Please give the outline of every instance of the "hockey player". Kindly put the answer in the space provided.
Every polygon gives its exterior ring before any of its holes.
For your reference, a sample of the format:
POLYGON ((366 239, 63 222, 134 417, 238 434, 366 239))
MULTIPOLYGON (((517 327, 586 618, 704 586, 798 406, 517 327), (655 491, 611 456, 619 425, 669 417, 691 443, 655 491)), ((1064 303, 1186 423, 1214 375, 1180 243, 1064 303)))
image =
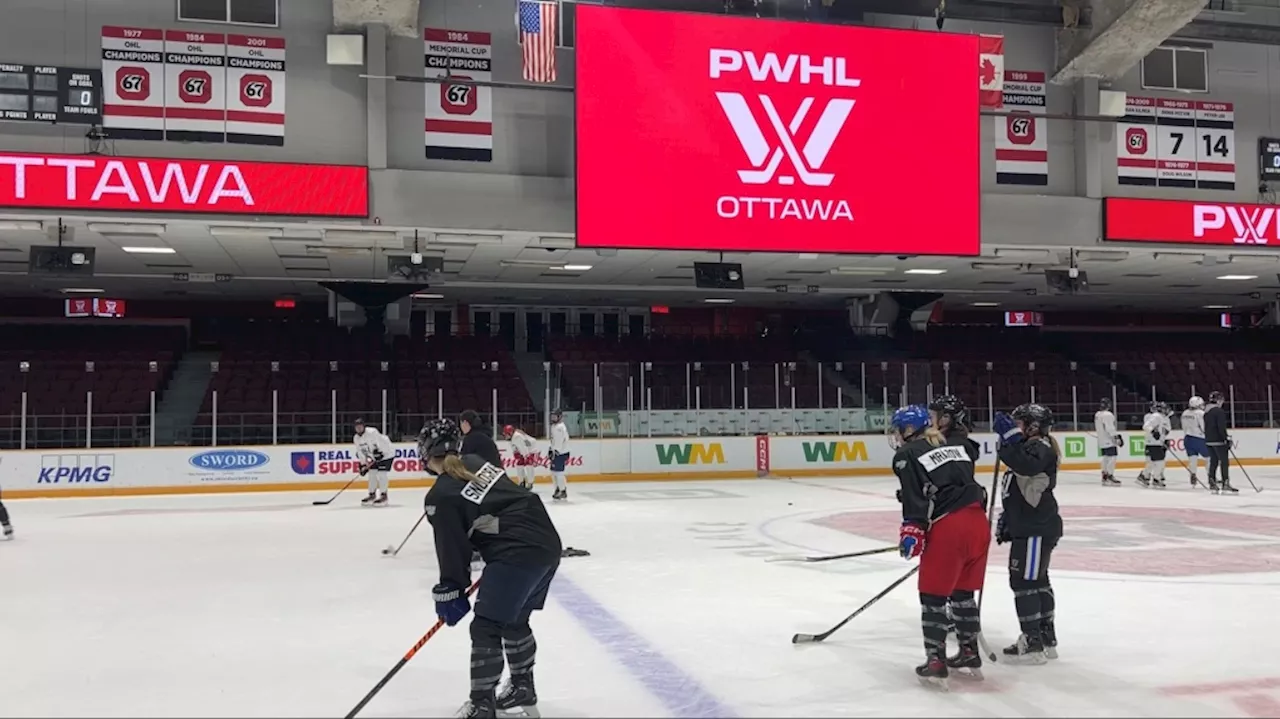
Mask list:
POLYGON ((478 548, 485 562, 471 626, 470 697, 455 716, 476 719, 495 717, 498 709, 537 717, 533 670, 537 645, 528 622, 533 611, 542 609, 561 557, 561 540, 539 496, 515 486, 501 468, 476 455, 460 455, 460 429, 450 419, 431 420, 419 433, 418 450, 435 482, 426 497, 424 509, 433 530, 440 575, 432 593, 438 617, 453 627, 473 609, 466 592, 471 580, 471 553, 478 548), (499 695, 496 691, 504 669, 504 650, 511 681, 499 695))
POLYGON ((553 494, 553 500, 567 500, 567 480, 565 472, 570 456, 569 451, 569 432, 563 420, 563 412, 557 409, 550 412, 551 427, 549 432, 550 446, 548 453, 548 459, 555 487, 553 494))
POLYGON ((1204 415, 1206 444, 1209 450, 1208 477, 1210 489, 1215 492, 1224 492, 1235 493, 1239 491, 1229 483, 1230 438, 1228 434, 1228 418, 1222 405, 1226 399, 1220 391, 1212 391, 1209 396, 1209 406, 1204 415), (1218 468, 1221 467, 1221 483, 1217 483, 1218 468))
POLYGON ((461 454, 476 454, 486 461, 499 467, 503 466, 500 453, 492 436, 492 430, 486 426, 480 415, 474 410, 464 410, 459 417, 459 426, 463 436, 461 454))
POLYGON ((949 444, 939 431, 930 427, 929 410, 919 404, 897 409, 889 423, 895 443, 900 445, 893 459, 893 470, 899 479, 903 516, 900 532, 900 554, 905 558, 921 557, 918 587, 922 610, 921 616, 926 662, 915 669, 920 682, 945 686, 951 667, 980 679, 982 660, 976 641, 981 630, 975 595, 982 587, 990 536, 981 487, 975 482, 973 462, 966 446, 949 444), (961 651, 950 663, 945 655, 950 602, 961 651))
POLYGON ((536 450, 536 442, 530 435, 510 425, 506 425, 503 430, 503 435, 510 443, 514 461, 520 485, 532 491, 535 482, 536 450))
POLYGON ((948 444, 965 448, 973 463, 977 463, 982 453, 977 442, 969 438, 970 418, 967 408, 959 398, 953 395, 945 394, 934 398, 928 405, 931 423, 946 439, 948 444))
POLYGON ((1097 442, 1102 456, 1101 462, 1102 486, 1118 486, 1122 483, 1114 476, 1119 449, 1123 444, 1123 438, 1117 430, 1116 418, 1113 412, 1112 400, 1104 397, 1099 404, 1099 409, 1095 414, 1095 430, 1097 442))
POLYGON ((1184 432, 1184 445, 1190 476, 1190 481, 1193 488, 1198 482, 1198 466, 1203 462, 1207 462, 1209 454, 1208 448, 1205 442, 1204 409, 1205 403, 1202 397, 1193 396, 1189 399, 1188 408, 1181 413, 1181 427, 1184 432))
POLYGON ((2 501, 0 501, 0 528, 3 532, 3 538, 7 540, 13 538, 14 531, 11 525, 9 515, 2 501))
POLYGON ((1166 403, 1154 400, 1150 406, 1150 411, 1144 418, 1143 429, 1144 433, 1146 462, 1144 469, 1137 478, 1137 482, 1146 487, 1166 488, 1164 472, 1171 429, 1169 419, 1170 409, 1166 403))
POLYGON ((1003 511, 997 523, 996 543, 1011 542, 1009 572, 1021 633, 1017 642, 1002 651, 1011 663, 1041 664, 1058 657, 1055 624, 1055 599, 1048 575, 1052 551, 1063 534, 1063 523, 1054 492, 1061 452, 1057 442, 1050 434, 1054 420, 1051 411, 1045 406, 1033 403, 1019 406, 1012 414, 998 413, 992 426, 1000 441, 999 458, 1008 468, 1003 477, 1002 498, 1003 511))
POLYGON ((366 506, 385 506, 388 501, 388 488, 389 484, 388 473, 392 468, 394 460, 394 450, 391 440, 376 428, 366 425, 362 419, 357 419, 354 424, 355 432, 354 440, 357 460, 360 464, 360 474, 368 477, 368 496, 360 502, 366 506))

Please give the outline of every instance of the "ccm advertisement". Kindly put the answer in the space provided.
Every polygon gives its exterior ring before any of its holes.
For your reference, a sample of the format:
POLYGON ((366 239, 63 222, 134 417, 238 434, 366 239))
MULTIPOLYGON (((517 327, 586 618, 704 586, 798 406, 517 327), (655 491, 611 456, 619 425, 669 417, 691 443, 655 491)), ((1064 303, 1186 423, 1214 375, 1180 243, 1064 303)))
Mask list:
POLYGON ((577 19, 577 242, 584 247, 855 253, 975 255, 979 253, 979 96, 973 78, 978 59, 978 36, 838 26, 579 5, 577 19))

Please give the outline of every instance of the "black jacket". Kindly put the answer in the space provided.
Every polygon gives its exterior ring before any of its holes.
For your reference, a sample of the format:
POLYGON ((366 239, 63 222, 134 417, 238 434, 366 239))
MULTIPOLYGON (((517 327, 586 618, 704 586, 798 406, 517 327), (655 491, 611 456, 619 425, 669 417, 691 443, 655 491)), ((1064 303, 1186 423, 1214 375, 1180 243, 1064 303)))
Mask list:
POLYGON ((1002 482, 1002 500, 1005 531, 1011 538, 1025 538, 1035 536, 1060 538, 1063 533, 1063 523, 1054 493, 1058 468, 1058 456, 1049 440, 1038 437, 1003 446, 998 451, 999 458, 1007 467, 1002 482))
POLYGON ((972 462, 976 465, 981 456, 981 449, 979 444, 975 441, 969 438, 968 432, 962 429, 958 429, 950 432, 944 433, 948 445, 964 447, 972 462))
POLYGON ((470 586, 472 548, 479 552, 486 563, 503 562, 516 565, 553 566, 558 564, 562 549, 560 538, 539 496, 513 483, 499 466, 474 455, 464 455, 461 460, 477 478, 478 482, 465 482, 446 474, 439 475, 425 498, 424 508, 433 530, 441 582, 450 582, 460 587, 470 586))
POLYGON ((948 513, 983 500, 983 491, 974 478, 974 465, 967 447, 948 443, 936 448, 923 438, 912 440, 898 450, 893 459, 893 468, 901 483, 900 499, 903 506, 903 520, 927 528, 931 522, 948 513), (929 505, 932 497, 932 513, 929 505))
POLYGON ((464 436, 459 450, 462 455, 473 454, 500 468, 504 466, 499 450, 492 436, 491 430, 486 427, 474 427, 464 436))
POLYGON ((1206 411, 1204 417, 1205 436, 1206 444, 1211 445, 1226 445, 1228 441, 1228 427, 1227 414, 1221 405, 1211 405, 1206 411))

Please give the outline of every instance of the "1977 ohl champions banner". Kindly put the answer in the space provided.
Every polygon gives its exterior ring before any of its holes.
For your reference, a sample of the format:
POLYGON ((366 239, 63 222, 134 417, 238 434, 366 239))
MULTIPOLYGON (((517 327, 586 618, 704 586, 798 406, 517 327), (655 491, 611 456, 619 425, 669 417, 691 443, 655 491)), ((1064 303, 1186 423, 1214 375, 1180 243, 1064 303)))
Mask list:
MULTIPOLYGON (((428 83, 426 87, 425 133, 425 154, 428 159, 439 159, 490 162, 493 154, 492 91, 489 87, 428 83)), ((490 33, 424 28, 425 77, 455 77, 459 79, 486 82, 491 81, 492 47, 490 33)))
POLYGON ((578 246, 756 251, 978 255, 980 190, 979 95, 973 75, 979 61, 978 36, 803 23, 618 8, 579 3, 576 16, 577 236, 578 246))

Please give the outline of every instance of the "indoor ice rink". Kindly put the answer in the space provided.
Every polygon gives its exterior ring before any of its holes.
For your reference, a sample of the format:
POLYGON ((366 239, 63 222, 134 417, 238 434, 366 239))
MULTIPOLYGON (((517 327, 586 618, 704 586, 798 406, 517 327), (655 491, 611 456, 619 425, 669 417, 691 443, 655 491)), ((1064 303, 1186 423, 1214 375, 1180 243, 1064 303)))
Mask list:
MULTIPOLYGON (((894 553, 814 564, 768 561, 783 556, 848 552, 895 544, 900 516, 892 478, 769 479, 684 482, 597 482, 572 484, 571 501, 549 507, 565 544, 591 553, 563 560, 546 610, 537 615, 539 708, 546 717, 984 716, 1267 717, 1280 716, 1280 672, 1266 619, 1280 602, 1280 488, 1280 470, 1250 466, 1248 475, 1265 490, 1258 494, 1237 474, 1238 496, 1218 496, 1190 487, 1182 473, 1170 471, 1168 490, 1142 489, 1126 471, 1124 487, 1102 488, 1093 472, 1063 472, 1058 490, 1067 528, 1051 569, 1058 600, 1059 659, 1044 666, 986 665, 983 683, 952 677, 949 694, 922 688, 912 673, 922 657, 918 601, 913 581, 900 587, 821 644, 792 646, 793 633, 826 631, 911 568, 894 553)), ((388 508, 360 508, 358 487, 328 506, 311 506, 322 491, 8 501, 19 536, 0 546, 3 606, 0 621, 0 716, 344 716, 436 620, 430 594, 437 566, 425 524, 395 558, 380 551, 401 541, 421 512, 423 489, 397 489, 388 508)), ((359 715, 371 717, 450 716, 467 697, 468 620, 439 632, 359 715)), ((986 640, 996 652, 1018 634, 1005 565, 1008 546, 993 547, 983 614, 986 640)))

